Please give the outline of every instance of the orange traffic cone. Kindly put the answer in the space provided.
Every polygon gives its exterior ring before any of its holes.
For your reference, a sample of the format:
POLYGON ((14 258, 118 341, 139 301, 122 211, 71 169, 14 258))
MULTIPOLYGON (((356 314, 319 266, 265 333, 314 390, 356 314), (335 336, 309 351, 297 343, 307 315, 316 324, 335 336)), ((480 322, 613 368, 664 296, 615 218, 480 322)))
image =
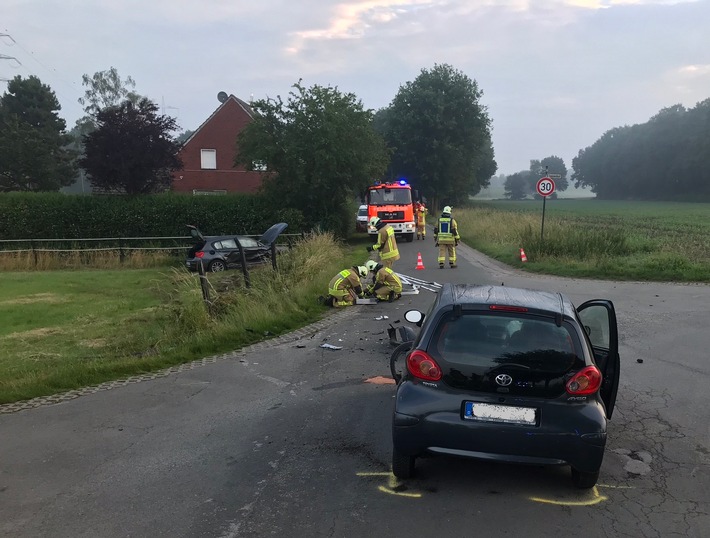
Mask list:
POLYGON ((527 257, 523 248, 520 248, 520 254, 521 262, 527 262, 527 257))
POLYGON ((425 268, 423 264, 421 253, 418 253, 418 255, 417 264, 415 269, 418 270, 424 270, 425 268))

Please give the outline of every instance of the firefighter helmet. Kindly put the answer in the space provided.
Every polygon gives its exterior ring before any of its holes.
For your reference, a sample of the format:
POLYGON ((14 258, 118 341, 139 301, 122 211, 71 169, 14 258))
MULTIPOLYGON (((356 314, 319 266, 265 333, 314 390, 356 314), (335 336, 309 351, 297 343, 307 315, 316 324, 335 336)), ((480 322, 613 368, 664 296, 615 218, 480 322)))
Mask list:
POLYGON ((445 206, 443 210, 443 213, 451 214, 452 210, 451 206, 445 206))
POLYGON ((379 224, 381 219, 379 217, 373 216, 370 220, 369 222, 370 226, 376 227, 379 224))
POLYGON ((377 262, 374 260, 368 260, 365 265, 368 270, 373 272, 375 271, 377 266, 377 262))
POLYGON ((367 276, 369 273, 369 271, 367 267, 365 266, 358 266, 358 272, 360 277, 367 277, 367 276))

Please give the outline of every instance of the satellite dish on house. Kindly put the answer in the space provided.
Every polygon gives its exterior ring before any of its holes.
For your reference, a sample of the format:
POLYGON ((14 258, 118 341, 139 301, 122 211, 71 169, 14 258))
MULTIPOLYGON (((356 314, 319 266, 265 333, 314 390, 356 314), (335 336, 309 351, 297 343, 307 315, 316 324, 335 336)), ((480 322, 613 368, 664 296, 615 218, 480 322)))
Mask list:
POLYGON ((228 95, 226 92, 222 91, 220 91, 217 96, 219 102, 223 103, 228 99, 228 95))

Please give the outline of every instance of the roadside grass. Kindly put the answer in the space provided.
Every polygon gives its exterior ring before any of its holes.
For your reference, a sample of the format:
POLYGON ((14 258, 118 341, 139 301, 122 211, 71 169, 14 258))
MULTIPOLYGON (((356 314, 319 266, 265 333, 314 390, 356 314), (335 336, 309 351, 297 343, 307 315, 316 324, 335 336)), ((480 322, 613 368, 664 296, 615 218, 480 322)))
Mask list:
POLYGON ((240 270, 209 275, 214 314, 209 315, 203 300, 198 277, 181 268, 165 266, 153 269, 89 270, 2 273, 3 285, 0 289, 0 403, 29 399, 152 371, 215 354, 227 352, 301 327, 322 317, 329 310, 316 302, 317 295, 326 293, 330 278, 345 267, 362 263, 364 249, 347 247, 327 234, 314 234, 299 242, 289 251, 279 256, 279 271, 274 272, 270 265, 251 270, 251 287, 246 289, 240 270))
POLYGON ((82 268, 101 269, 131 269, 164 267, 168 265, 179 265, 184 259, 184 252, 187 252, 187 248, 175 250, 127 250, 122 251, 118 249, 54 252, 41 250, 16 252, 0 250, 0 271, 41 271, 82 268))
POLYGON ((576 277, 588 277, 606 279, 693 282, 710 282, 710 204, 691 204, 651 202, 616 202, 589 200, 547 200, 543 239, 541 239, 542 217, 542 201, 512 202, 508 201, 476 202, 473 207, 456 210, 455 215, 462 238, 468 245, 507 264, 533 272, 576 277), (528 262, 520 262, 519 248, 524 248, 528 262))

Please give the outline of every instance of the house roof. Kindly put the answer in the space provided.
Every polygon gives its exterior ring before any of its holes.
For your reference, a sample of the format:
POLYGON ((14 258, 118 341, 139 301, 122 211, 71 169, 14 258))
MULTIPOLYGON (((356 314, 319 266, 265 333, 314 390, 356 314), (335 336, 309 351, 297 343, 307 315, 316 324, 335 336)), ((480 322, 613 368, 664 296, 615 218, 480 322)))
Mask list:
POLYGON ((248 114, 250 118, 254 118, 255 114, 252 108, 244 101, 238 98, 231 93, 226 100, 220 104, 210 116, 190 135, 190 137, 183 142, 182 147, 186 146, 192 139, 205 125, 209 123, 211 119, 217 115, 222 108, 226 106, 229 101, 233 100, 248 114))

